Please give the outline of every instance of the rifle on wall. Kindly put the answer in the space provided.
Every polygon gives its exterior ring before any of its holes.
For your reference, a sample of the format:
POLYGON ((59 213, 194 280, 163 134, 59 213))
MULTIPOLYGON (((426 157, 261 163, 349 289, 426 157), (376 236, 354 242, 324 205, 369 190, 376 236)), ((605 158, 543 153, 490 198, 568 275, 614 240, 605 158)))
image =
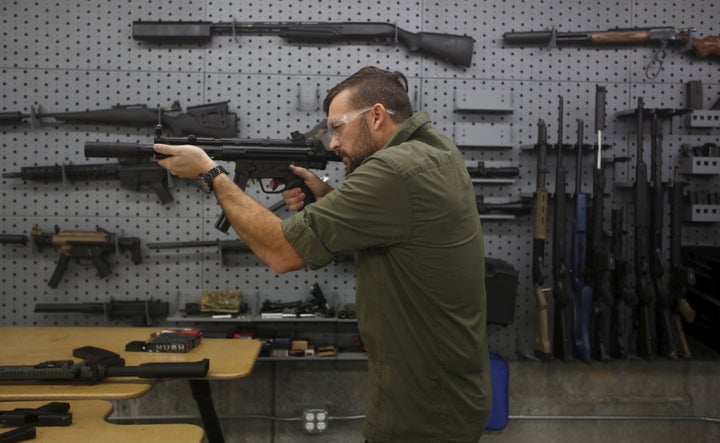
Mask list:
POLYGON ((592 288, 586 284, 585 280, 587 253, 587 196, 582 190, 582 157, 584 120, 578 119, 576 150, 576 175, 575 198, 575 213, 573 223, 572 239, 573 243, 572 256, 572 265, 570 269, 574 302, 573 307, 573 345, 574 356, 588 363, 591 359, 590 346, 590 321, 593 297, 592 288))
POLYGON ((683 52, 692 50, 697 57, 704 58, 713 55, 720 56, 720 36, 710 36, 703 39, 697 39, 692 37, 693 28, 659 27, 655 28, 645 28, 613 29, 605 31, 579 32, 558 32, 554 29, 547 31, 534 31, 508 32, 502 35, 506 43, 516 45, 545 45, 551 48, 565 46, 619 47, 651 44, 660 45, 653 55, 653 59, 646 67, 646 77, 651 78, 656 77, 662 69, 666 46, 680 47, 683 52))
POLYGON ((640 96, 635 112, 637 137, 636 142, 636 171, 634 187, 635 209, 634 267, 635 271, 635 290, 638 301, 638 320, 637 351, 642 357, 650 358, 656 354, 655 307, 656 300, 650 273, 650 208, 648 204, 650 197, 647 167, 643 157, 644 103, 640 96))
POLYGON ((545 274, 545 248, 548 205, 548 192, 546 186, 546 178, 547 168, 546 161, 547 139, 547 129, 544 121, 541 118, 538 122, 538 148, 536 182, 536 187, 534 199, 534 223, 533 246, 532 277, 534 291, 538 306, 537 310, 535 344, 535 354, 538 358, 547 359, 552 356, 552 351, 549 332, 548 303, 544 292, 545 274))
POLYGON ((197 241, 163 242, 147 243, 147 248, 156 250, 163 249, 199 248, 208 247, 217 247, 220 253, 221 266, 227 266, 228 262, 227 255, 238 253, 252 252, 249 246, 243 241, 238 239, 239 240, 219 240, 197 241))
POLYGON ((109 109, 90 110, 71 112, 41 113, 31 106, 31 114, 25 114, 18 112, 0 112, 0 124, 17 124, 29 118, 32 129, 39 129, 42 125, 42 120, 51 118, 59 122, 102 125, 114 125, 126 127, 146 127, 155 128, 159 124, 168 129, 169 135, 174 136, 225 137, 233 137, 237 135, 237 114, 229 112, 227 102, 214 103, 187 107, 187 111, 183 113, 179 102, 175 101, 170 108, 150 108, 145 105, 116 105, 109 109))
POLYGON ((106 322, 124 318, 131 318, 134 326, 150 326, 159 318, 163 319, 167 317, 169 310, 169 303, 157 300, 126 300, 111 300, 107 302, 65 303, 39 303, 35 305, 34 312, 39 313, 66 313, 103 314, 106 322))
POLYGON ((559 96, 558 136, 556 154, 556 168, 555 195, 553 235, 553 264, 552 268, 553 276, 554 315, 553 328, 553 355, 562 360, 570 360, 572 355, 571 325, 572 319, 572 302, 570 294, 571 286, 567 261, 566 216, 566 173, 563 163, 562 155, 563 137, 563 119, 564 107, 563 97, 559 96))
POLYGON ((402 29, 395 24, 376 22, 238 22, 181 21, 134 21, 132 29, 133 39, 155 43, 196 43, 201 44, 209 42, 214 35, 228 35, 249 34, 256 35, 273 34, 293 43, 330 44, 341 42, 350 42, 365 41, 375 43, 400 44, 406 47, 408 51, 434 57, 456 65, 470 66, 473 52, 474 39, 468 36, 425 32, 413 33, 402 29))
POLYGON ((140 239, 135 237, 120 237, 101 228, 97 228, 97 231, 62 231, 56 226, 54 232, 43 231, 35 224, 32 229, 32 240, 39 250, 47 246, 52 246, 58 248, 60 252, 60 257, 53 274, 48 282, 48 286, 56 288, 63 276, 71 259, 90 261, 95 267, 100 278, 104 278, 112 273, 110 266, 105 257, 112 252, 118 253, 122 250, 129 250, 131 254, 131 259, 134 264, 138 264, 142 262, 140 239))
POLYGON ((675 167, 673 184, 670 195, 671 202, 670 219, 670 263, 669 286, 675 300, 673 320, 679 347, 679 355, 685 358, 691 358, 691 353, 685 335, 681 317, 688 323, 694 322, 696 314, 688 302, 686 296, 688 287, 696 285, 696 278, 694 268, 683 263, 682 256, 682 221, 684 204, 685 188, 686 183, 681 179, 675 167))
POLYGON ((157 164, 147 159, 120 159, 117 163, 97 164, 36 166, 22 167, 19 172, 2 173, 2 178, 20 178, 24 180, 73 182, 71 181, 114 179, 119 180, 121 188, 133 191, 140 191, 146 188, 152 189, 156 193, 162 205, 173 201, 173 197, 169 190, 170 176, 168 171, 157 164))
POLYGON ((659 110, 652 110, 651 115, 650 129, 651 139, 651 168, 652 195, 650 200, 652 214, 650 222, 649 254, 650 258, 650 276, 655 294, 657 334, 657 352, 668 358, 677 359, 676 340, 672 319, 673 308, 675 304, 665 282, 666 275, 664 263, 662 237, 663 237, 664 203, 665 196, 662 181, 662 120, 658 115, 659 110))
POLYGON ((598 85, 596 89, 595 127, 597 135, 597 146, 595 166, 593 170, 593 185, 592 208, 590 224, 591 266, 589 275, 592 275, 593 306, 591 321, 591 353, 594 358, 601 361, 608 361, 610 357, 611 314, 614 301, 610 286, 611 273, 615 267, 615 261, 606 244, 607 237, 603 228, 604 222, 604 195, 606 183, 604 171, 602 167, 602 134, 605 128, 605 97, 606 89, 598 85))
POLYGON ((624 359, 630 354, 630 342, 629 313, 633 312, 637 304, 637 298, 635 293, 629 289, 629 278, 631 270, 628 261, 628 247, 625 211, 621 208, 613 208, 611 212, 611 228, 612 232, 611 243, 612 256, 614 263, 614 268, 611 273, 611 284, 613 299, 610 321, 610 357, 624 359))

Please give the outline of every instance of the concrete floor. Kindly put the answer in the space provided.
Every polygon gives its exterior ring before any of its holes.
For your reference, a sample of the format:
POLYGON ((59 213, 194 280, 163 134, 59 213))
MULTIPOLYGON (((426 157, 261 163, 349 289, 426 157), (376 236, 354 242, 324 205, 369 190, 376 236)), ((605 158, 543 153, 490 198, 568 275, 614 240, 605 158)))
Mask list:
MULTIPOLYGON (((522 442, 592 443, 597 442, 703 443, 720 441, 720 360, 710 353, 708 358, 685 360, 642 360, 634 358, 624 361, 601 363, 519 360, 510 360, 509 407, 510 420, 502 431, 489 431, 480 441, 489 443, 522 442)), ((249 379, 212 383, 215 401, 227 442, 278 443, 362 443, 362 420, 356 417, 364 413, 366 371, 363 362, 314 362, 280 363, 260 362, 249 379), (331 421, 327 432, 317 435, 303 434, 299 420, 303 407, 319 406, 328 408, 330 416, 343 418, 331 421)), ((118 402, 115 417, 159 416, 163 415, 198 416, 186 383, 168 382, 157 386, 148 394, 138 399, 118 402)))
POLYGON ((720 360, 656 361, 630 360, 606 363, 510 361, 510 421, 503 431, 488 431, 481 441, 490 443, 511 442, 654 442, 720 442, 720 360))

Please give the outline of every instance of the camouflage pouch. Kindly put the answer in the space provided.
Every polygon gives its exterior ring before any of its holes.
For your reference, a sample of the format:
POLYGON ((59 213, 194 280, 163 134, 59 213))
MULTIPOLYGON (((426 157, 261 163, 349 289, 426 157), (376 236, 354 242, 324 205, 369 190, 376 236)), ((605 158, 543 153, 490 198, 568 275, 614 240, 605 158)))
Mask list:
POLYGON ((242 293, 238 290, 221 290, 217 291, 203 291, 201 295, 200 310, 202 312, 213 312, 236 313, 240 312, 240 307, 242 303, 242 293))

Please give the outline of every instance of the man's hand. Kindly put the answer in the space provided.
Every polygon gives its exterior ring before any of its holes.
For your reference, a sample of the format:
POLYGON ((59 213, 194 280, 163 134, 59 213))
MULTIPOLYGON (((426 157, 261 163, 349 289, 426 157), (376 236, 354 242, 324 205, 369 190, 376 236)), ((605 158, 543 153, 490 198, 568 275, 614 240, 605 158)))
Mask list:
MULTIPOLYGON (((303 181, 313 194, 316 200, 318 200, 333 190, 333 188, 307 169, 300 166, 290 165, 291 172, 303 180, 303 181)), ((287 205, 290 210, 295 211, 300 210, 304 205, 305 196, 300 188, 296 187, 291 189, 284 190, 281 194, 287 205)), ((281 184, 273 181, 269 184, 274 189, 281 184)))
POLYGON ((215 167, 218 164, 210 158, 204 150, 196 146, 188 145, 180 145, 182 146, 159 144, 153 144, 154 151, 168 157, 157 161, 159 165, 165 168, 173 175, 183 178, 195 179, 215 167))

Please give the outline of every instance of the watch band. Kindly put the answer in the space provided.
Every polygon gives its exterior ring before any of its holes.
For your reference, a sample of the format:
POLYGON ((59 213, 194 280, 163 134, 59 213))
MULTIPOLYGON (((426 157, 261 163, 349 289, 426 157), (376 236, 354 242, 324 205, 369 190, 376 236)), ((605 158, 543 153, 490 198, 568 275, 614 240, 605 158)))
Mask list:
POLYGON ((199 180, 203 189, 204 190, 209 193, 213 191, 213 181, 218 175, 223 174, 228 174, 224 167, 218 165, 207 172, 200 175, 199 180))

